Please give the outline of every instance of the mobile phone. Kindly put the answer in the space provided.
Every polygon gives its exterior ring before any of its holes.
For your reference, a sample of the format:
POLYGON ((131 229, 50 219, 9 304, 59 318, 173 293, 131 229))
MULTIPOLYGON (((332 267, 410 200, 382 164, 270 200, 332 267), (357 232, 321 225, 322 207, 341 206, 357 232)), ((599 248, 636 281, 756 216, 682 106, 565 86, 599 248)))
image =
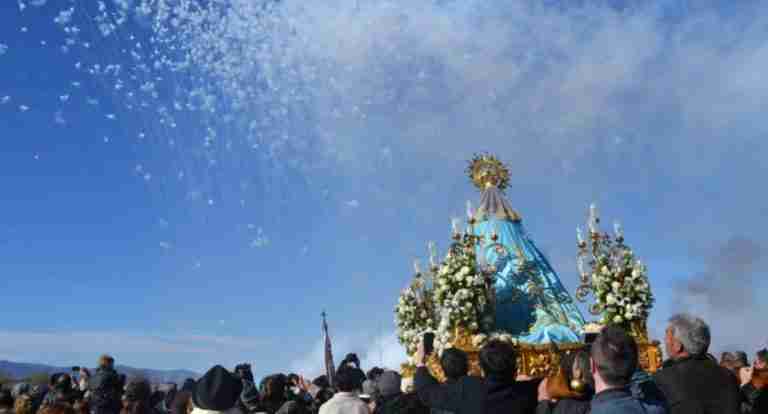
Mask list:
POLYGON ((434 346, 435 334, 431 332, 428 332, 423 335, 423 339, 424 351, 425 355, 430 355, 432 354, 434 350, 434 346))

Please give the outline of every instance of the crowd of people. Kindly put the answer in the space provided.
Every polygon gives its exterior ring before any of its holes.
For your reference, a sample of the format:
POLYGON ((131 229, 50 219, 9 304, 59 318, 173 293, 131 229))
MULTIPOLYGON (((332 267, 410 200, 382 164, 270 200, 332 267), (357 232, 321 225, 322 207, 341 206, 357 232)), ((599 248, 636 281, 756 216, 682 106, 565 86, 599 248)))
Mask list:
POLYGON ((356 354, 348 354, 331 377, 321 376, 310 381, 296 374, 273 374, 256 383, 249 364, 241 364, 231 371, 216 365, 197 380, 189 379, 179 388, 176 384, 155 385, 142 378, 126 378, 115 371, 113 358, 102 355, 95 372, 81 369, 75 379, 68 373, 52 374, 48 386, 33 387, 22 382, 0 391, 0 414, 363 414, 471 414, 494 413, 527 414, 768 414, 768 349, 758 350, 751 365, 745 352, 725 352, 719 361, 708 353, 711 340, 710 329, 704 321, 691 315, 681 314, 670 318, 664 340, 667 360, 659 371, 651 374, 640 369, 637 343, 619 326, 607 326, 585 349, 563 356, 553 374, 543 379, 529 378, 518 374, 516 349, 510 343, 493 340, 484 345, 478 356, 483 377, 469 375, 469 358, 465 352, 454 348, 444 350, 438 358, 447 381, 437 382, 425 365, 427 356, 422 345, 416 354, 417 368, 413 379, 403 379, 398 372, 375 367, 364 373, 356 354))

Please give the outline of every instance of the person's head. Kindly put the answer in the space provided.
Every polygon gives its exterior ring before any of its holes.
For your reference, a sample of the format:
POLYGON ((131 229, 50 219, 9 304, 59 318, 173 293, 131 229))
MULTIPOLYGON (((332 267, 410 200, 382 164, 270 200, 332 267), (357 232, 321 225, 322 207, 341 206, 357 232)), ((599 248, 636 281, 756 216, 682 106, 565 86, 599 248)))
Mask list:
POLYGON ((31 391, 31 385, 28 383, 19 383, 15 385, 14 385, 11 392, 14 399, 14 400, 18 398, 23 395, 28 395, 31 391))
POLYGON ((735 352, 723 352, 721 356, 720 365, 733 373, 738 377, 741 369, 742 368, 749 366, 746 353, 742 351, 737 351, 735 352))
POLYGON ((151 386, 147 380, 142 378, 133 378, 126 384, 122 398, 123 409, 120 414, 144 414, 149 412, 152 405, 150 401, 152 394, 151 386))
POLYGON ((14 405, 14 410, 15 414, 34 414, 34 404, 32 399, 28 394, 23 394, 16 398, 14 405))
POLYGON ((455 380, 468 374, 469 366, 468 357, 465 352, 457 348, 448 348, 443 351, 440 357, 440 363, 446 377, 450 380, 455 380))
POLYGON ((517 374, 517 354, 513 346, 509 343, 497 340, 490 340, 479 352, 480 365, 486 377, 491 381, 506 382, 513 381, 517 374))
POLYGON ((286 377, 282 375, 278 374, 274 374, 264 379, 263 386, 263 398, 267 400, 281 400, 285 398, 285 393, 287 385, 286 377))
POLYGON ((583 396, 591 394, 594 389, 594 379, 591 372, 590 357, 589 351, 582 349, 564 356, 560 361, 560 372, 562 373, 564 385, 569 391, 583 396))
POLYGON ((98 367, 104 369, 114 369, 114 359, 112 356, 108 355, 104 355, 100 356, 98 362, 98 367))
POLYGON ((624 330, 617 326, 608 326, 600 333, 591 346, 591 370, 595 383, 595 387, 597 392, 610 388, 623 387, 628 385, 639 364, 638 355, 638 348, 634 339, 624 330))
POLYGON ((355 366, 353 367, 360 368, 360 362, 358 357, 357 354, 353 353, 348 353, 343 360, 341 365, 353 365, 355 366))
POLYGON ((376 381, 380 375, 384 372, 384 369, 383 369, 379 367, 375 367, 371 369, 366 373, 367 380, 368 379, 374 381, 376 381))
POLYGON ((76 414, 75 410, 69 404, 63 403, 53 403, 55 404, 48 405, 44 407, 40 410, 38 414, 76 414))
POLYGON ((0 389, 0 408, 11 409, 13 408, 14 404, 14 400, 13 398, 10 390, 2 389, 0 389))
POLYGON ((70 375, 65 373, 60 374, 56 375, 52 378, 52 383, 50 384, 51 388, 58 392, 67 393, 71 391, 73 387, 73 383, 72 379, 70 375))
POLYGON ((768 369, 768 349, 764 348, 756 353, 755 361, 754 364, 755 368, 760 369, 768 369))
POLYGON ((377 383, 379 392, 382 397, 387 398, 395 396, 401 393, 402 379, 399 373, 395 371, 387 370, 379 376, 377 383))
POLYGON ((346 392, 352 392, 360 387, 357 374, 356 369, 347 365, 344 365, 337 371, 334 380, 334 384, 339 391, 346 392))
POLYGON ((692 356, 697 357, 706 355, 710 344, 711 339, 710 328, 702 319, 688 314, 679 314, 670 318, 665 337, 665 348, 669 358, 676 359, 692 356))
POLYGON ((234 407, 238 402, 243 387, 240 379, 219 365, 217 365, 212 368, 196 382, 194 390, 192 394, 192 400, 195 407, 205 410, 216 411, 226 411, 234 407))
POLYGON ((251 364, 244 363, 236 366, 234 371, 236 376, 244 380, 252 382, 254 381, 254 377, 252 373, 251 364))
POLYGON ((312 380, 312 384, 322 389, 329 388, 329 383, 328 379, 326 375, 321 375, 312 380))

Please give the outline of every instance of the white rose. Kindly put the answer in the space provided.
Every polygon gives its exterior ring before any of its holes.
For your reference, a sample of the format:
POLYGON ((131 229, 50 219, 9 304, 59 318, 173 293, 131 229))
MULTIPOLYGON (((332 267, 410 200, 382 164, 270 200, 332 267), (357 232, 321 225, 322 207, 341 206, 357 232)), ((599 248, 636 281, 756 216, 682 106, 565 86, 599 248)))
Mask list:
POLYGON ((621 323, 625 320, 619 315, 617 315, 613 318, 613 322, 619 324, 617 323, 621 323))
POLYGON ((612 294, 609 293, 606 297, 606 302, 609 306, 610 305, 616 304, 616 297, 612 294))
POLYGON ((609 268, 608 267, 604 265, 603 267, 602 265, 601 271, 602 273, 607 275, 611 273, 609 268))
POLYGON ((470 268, 468 266, 464 266, 461 268, 461 272, 465 275, 470 273, 470 268))
POLYGON ((611 285, 611 286, 614 291, 618 291, 620 289, 621 285, 618 281, 614 281, 611 285))

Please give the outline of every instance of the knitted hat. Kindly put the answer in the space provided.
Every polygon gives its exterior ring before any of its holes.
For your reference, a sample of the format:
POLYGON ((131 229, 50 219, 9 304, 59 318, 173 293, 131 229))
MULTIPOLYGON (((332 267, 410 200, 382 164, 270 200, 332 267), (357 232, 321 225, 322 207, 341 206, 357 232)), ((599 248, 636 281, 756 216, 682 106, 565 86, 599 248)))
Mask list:
POLYGON ((206 410, 219 411, 225 411, 235 406, 242 390, 242 385, 241 381, 221 366, 217 365, 212 368, 202 377, 196 382, 192 397, 194 405, 199 408, 206 410))
POLYGON ((389 397, 397 394, 401 392, 401 386, 402 380, 400 374, 394 371, 386 371, 382 373, 377 382, 379 392, 382 397, 389 397))

